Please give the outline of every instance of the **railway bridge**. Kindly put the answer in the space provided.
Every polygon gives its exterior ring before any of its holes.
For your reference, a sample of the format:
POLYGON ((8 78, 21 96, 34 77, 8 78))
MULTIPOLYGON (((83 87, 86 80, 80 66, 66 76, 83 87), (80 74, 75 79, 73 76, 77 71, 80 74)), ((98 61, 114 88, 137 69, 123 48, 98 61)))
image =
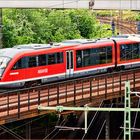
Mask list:
POLYGON ((49 106, 56 106, 60 105, 69 106, 80 106, 84 105, 88 103, 93 103, 95 106, 103 100, 113 100, 114 98, 121 99, 124 95, 124 87, 125 81, 129 80, 131 83, 131 90, 134 91, 139 91, 140 87, 140 69, 134 69, 132 70, 122 71, 105 74, 98 75, 86 77, 75 79, 48 84, 42 85, 36 87, 17 90, 0 93, 0 125, 16 121, 34 117, 48 113, 47 111, 40 111, 37 109, 38 105, 49 106))

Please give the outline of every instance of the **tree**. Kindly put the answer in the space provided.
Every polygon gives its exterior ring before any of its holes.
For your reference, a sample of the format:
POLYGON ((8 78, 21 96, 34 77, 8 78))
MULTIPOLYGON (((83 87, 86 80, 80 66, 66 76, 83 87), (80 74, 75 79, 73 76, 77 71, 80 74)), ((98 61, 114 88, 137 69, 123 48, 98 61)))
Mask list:
POLYGON ((86 10, 58 10, 38 9, 4 9, 3 12, 3 25, 4 23, 3 32, 3 42, 5 47, 11 47, 15 45, 21 44, 38 43, 44 43, 55 42, 59 42, 63 40, 81 38, 93 38, 100 37, 101 35, 101 30, 102 32, 102 36, 107 35, 107 31, 106 30, 104 35, 103 32, 105 31, 101 28, 105 28, 102 26, 100 26, 99 22, 96 20, 95 15, 92 11, 86 10))

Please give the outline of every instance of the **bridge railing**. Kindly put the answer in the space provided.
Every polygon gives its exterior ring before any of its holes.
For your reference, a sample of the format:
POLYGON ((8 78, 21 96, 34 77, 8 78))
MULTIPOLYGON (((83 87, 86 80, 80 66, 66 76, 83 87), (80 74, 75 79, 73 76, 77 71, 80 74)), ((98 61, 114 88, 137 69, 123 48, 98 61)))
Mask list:
POLYGON ((33 117, 41 114, 42 113, 47 113, 41 111, 41 112, 37 109, 38 105, 49 106, 67 105, 68 106, 81 106, 83 105, 91 102, 96 104, 96 102, 103 100, 116 98, 120 97, 124 95, 124 87, 125 81, 130 81, 131 83, 131 88, 133 91, 137 90, 137 92, 140 88, 140 69, 136 69, 134 70, 130 70, 111 73, 98 75, 95 76, 85 77, 77 79, 60 82, 56 83, 48 84, 43 85, 32 88, 17 90, 10 92, 1 93, 0 96, 0 124, 1 124, 21 119, 33 117))

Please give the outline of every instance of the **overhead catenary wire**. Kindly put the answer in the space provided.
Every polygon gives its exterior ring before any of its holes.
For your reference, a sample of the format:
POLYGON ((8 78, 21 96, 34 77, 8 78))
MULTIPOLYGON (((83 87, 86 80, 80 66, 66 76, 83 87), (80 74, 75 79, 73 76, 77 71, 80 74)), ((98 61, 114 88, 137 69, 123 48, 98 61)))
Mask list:
POLYGON ((24 140, 24 138, 19 135, 18 134, 14 132, 10 129, 3 125, 0 125, 0 128, 4 130, 4 131, 9 133, 10 134, 14 137, 21 140, 24 140))
MULTIPOLYGON (((32 119, 32 120, 28 122, 18 126, 14 128, 10 129, 12 131, 16 129, 18 129, 22 127, 31 123, 32 122, 34 122, 46 116, 46 115, 47 114, 43 115, 42 116, 35 119, 32 119)), ((5 132, 0 133, 1 136, 3 134, 6 133, 6 130, 5 132)), ((9 129, 9 128, 8 127, 8 129, 9 129)))
POLYGON ((100 132, 99 132, 97 137, 96 140, 99 140, 99 138, 104 126, 105 126, 106 121, 105 119, 100 130, 100 132))
MULTIPOLYGON (((45 140, 49 138, 49 136, 50 136, 54 133, 56 133, 52 136, 55 136, 59 133, 54 131, 58 130, 58 128, 56 126, 55 128, 52 132, 51 130, 51 134, 50 132, 43 140, 45 140)), ((64 118, 60 124, 60 126, 64 126, 66 124, 66 120, 64 118)), ((57 122, 56 124, 58 124, 58 120, 57 122)), ((59 121, 60 118, 58 118, 59 121)), ((51 139, 52 139, 52 138, 51 137, 51 139)))
MULTIPOLYGON (((87 131, 88 133, 88 131, 92 124, 95 120, 96 116, 98 115, 99 111, 96 111, 96 112, 93 117, 92 120, 91 120, 89 125, 88 126, 87 131)), ((84 136, 85 137, 87 133, 86 134, 85 132, 81 140, 84 140, 84 136)), ((104 101, 102 101, 99 106, 100 107, 103 105, 104 101)))
MULTIPOLYGON (((61 130, 56 127, 56 130, 59 130, 55 133, 54 134, 50 139, 51 140, 52 139, 57 135, 58 135, 61 130)), ((59 125, 64 126, 66 124, 66 120, 64 118, 64 121, 59 125)), ((54 130, 54 132, 55 132, 55 131, 54 130)), ((45 138, 45 140, 46 140, 46 139, 45 138)))

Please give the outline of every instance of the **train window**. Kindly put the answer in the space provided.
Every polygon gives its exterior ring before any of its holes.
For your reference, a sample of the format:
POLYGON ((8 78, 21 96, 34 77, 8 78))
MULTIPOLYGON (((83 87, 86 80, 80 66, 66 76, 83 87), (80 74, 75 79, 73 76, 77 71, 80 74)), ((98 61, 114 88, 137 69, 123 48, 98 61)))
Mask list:
POLYGON ((85 49, 87 50, 83 50, 83 66, 90 66, 90 49, 85 49))
POLYGON ((127 60, 131 60, 132 58, 132 44, 127 44, 125 49, 126 59, 127 60))
POLYGON ((76 66, 77 68, 82 67, 82 50, 77 50, 76 53, 76 58, 77 62, 76 60, 76 66))
POLYGON ((36 56, 29 56, 28 66, 31 67, 36 67, 37 65, 37 60, 36 62, 37 58, 36 56))
POLYGON ((8 64, 10 60, 10 58, 9 57, 5 57, 1 56, 0 59, 0 69, 5 69, 8 64))
POLYGON ((25 68, 29 67, 28 66, 28 57, 24 57, 20 59, 15 63, 15 64, 12 69, 15 70, 25 68))
POLYGON ((112 47, 110 46, 106 46, 108 47, 97 48, 93 49, 94 51, 94 57, 92 58, 95 58, 91 60, 94 60, 94 64, 98 65, 96 64, 102 64, 111 63, 112 61, 112 47))
POLYGON ((138 43, 134 43, 136 44, 133 44, 132 51, 132 58, 134 59, 138 59, 139 57, 139 52, 140 52, 139 48, 139 44, 138 43))
POLYGON ((41 55, 39 55, 38 58, 38 66, 42 66, 47 65, 47 55, 45 54, 41 55))
POLYGON ((111 63, 112 61, 112 47, 110 46, 106 46, 108 47, 96 48, 89 49, 83 50, 77 50, 76 53, 76 60, 77 60, 76 64, 77 68, 87 66, 89 66, 101 64, 111 63))
POLYGON ((52 54, 47 54, 39 55, 38 58, 38 66, 41 66, 54 64, 59 63, 63 63, 63 53, 61 52, 52 54))
POLYGON ((64 53, 61 52, 57 53, 57 63, 63 63, 63 54, 64 53))
POLYGON ((120 56, 121 60, 125 60, 125 45, 121 45, 120 48, 120 56))
POLYGON ((63 63, 63 53, 61 52, 57 52, 59 53, 48 54, 48 65, 60 63, 63 63))
POLYGON ((100 64, 105 64, 107 59, 106 56, 107 56, 106 49, 104 46, 103 48, 99 48, 99 54, 100 60, 100 64))
POLYGON ((121 60, 127 60, 136 59, 140 58, 140 44, 138 43, 134 43, 136 44, 124 44, 120 45, 120 51, 121 49, 120 56, 121 60))
POLYGON ((111 63, 112 61, 112 47, 110 46, 105 48, 107 49, 107 63, 111 63))
POLYGON ((56 59, 55 54, 48 54, 48 65, 52 64, 56 64, 56 59))
POLYGON ((90 58, 90 63, 91 65, 95 65, 99 64, 100 59, 99 58, 99 49, 97 48, 93 48, 95 49, 91 49, 90 58))

